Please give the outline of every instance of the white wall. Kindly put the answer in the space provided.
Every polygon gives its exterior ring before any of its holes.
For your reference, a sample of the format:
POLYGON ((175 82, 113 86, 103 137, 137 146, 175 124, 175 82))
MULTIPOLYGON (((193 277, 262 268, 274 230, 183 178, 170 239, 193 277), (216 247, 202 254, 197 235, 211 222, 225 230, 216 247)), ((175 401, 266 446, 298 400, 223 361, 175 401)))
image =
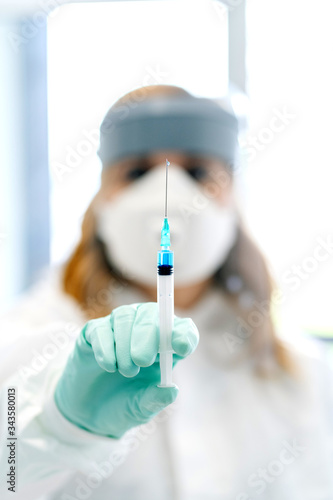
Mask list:
POLYGON ((20 111, 22 104, 22 85, 23 85, 20 60, 20 54, 15 54, 8 40, 8 32, 16 29, 15 23, 2 21, 0 27, 0 73, 1 77, 0 86, 0 140, 1 144, 0 151, 0 311, 8 304, 17 292, 21 290, 24 280, 25 255, 24 248, 25 214, 24 214, 23 157, 22 153, 23 127, 20 111))
MULTIPOLYGON (((331 27, 332 13, 332 3, 328 0, 321 0, 315 3, 305 0, 270 2, 263 0, 249 0, 248 5, 247 31, 248 41, 248 59, 247 63, 249 92, 251 100, 251 126, 245 145, 249 162, 246 178, 248 194, 246 216, 253 231, 270 261, 277 280, 284 291, 285 299, 283 306, 286 322, 303 328, 333 328, 332 298, 333 254, 321 249, 322 261, 315 257, 319 238, 326 240, 329 235, 333 241, 333 198, 332 194, 333 176, 332 144, 333 84, 332 62, 333 32, 331 27), (284 123, 280 119, 272 121, 280 113, 285 114, 284 123), (276 126, 281 129, 273 131, 276 126)), ((289 335, 293 328, 286 330, 289 335)))

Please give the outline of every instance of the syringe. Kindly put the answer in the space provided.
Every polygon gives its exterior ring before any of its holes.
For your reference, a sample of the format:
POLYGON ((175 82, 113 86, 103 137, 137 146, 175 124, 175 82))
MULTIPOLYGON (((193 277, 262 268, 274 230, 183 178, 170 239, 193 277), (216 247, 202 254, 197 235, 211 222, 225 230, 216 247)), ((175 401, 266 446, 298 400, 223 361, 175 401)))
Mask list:
POLYGON ((171 164, 166 158, 166 182, 165 205, 164 221, 161 233, 161 249, 158 253, 157 258, 157 297, 159 313, 159 329, 160 333, 159 352, 159 357, 161 377, 161 381, 158 387, 171 387, 176 385, 172 383, 173 351, 171 341, 173 325, 174 311, 174 280, 173 276, 174 254, 170 249, 170 232, 167 211, 168 166, 171 164))

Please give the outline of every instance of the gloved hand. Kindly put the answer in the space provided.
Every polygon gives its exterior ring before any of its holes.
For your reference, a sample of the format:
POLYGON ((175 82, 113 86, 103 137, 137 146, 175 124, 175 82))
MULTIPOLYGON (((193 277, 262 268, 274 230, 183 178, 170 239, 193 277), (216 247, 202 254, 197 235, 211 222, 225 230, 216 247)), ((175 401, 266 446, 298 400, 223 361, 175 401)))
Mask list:
MULTIPOLYGON (((111 315, 89 321, 82 330, 56 387, 55 394, 55 401, 61 413, 70 421, 80 427, 97 434, 119 439, 128 429, 146 422, 175 400, 178 393, 178 387, 164 388, 157 387, 160 381, 160 371, 158 359, 159 338, 158 319, 158 303, 143 303, 121 306, 113 310, 111 315)), ((181 359, 192 353, 198 344, 199 336, 197 328, 190 318, 179 318, 175 316, 172 340, 174 366, 181 359)))

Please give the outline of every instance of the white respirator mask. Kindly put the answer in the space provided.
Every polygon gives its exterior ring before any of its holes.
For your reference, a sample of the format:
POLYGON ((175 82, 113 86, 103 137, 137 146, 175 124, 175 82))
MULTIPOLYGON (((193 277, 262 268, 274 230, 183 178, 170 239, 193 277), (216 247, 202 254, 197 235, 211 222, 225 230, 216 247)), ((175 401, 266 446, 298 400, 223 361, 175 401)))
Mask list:
MULTIPOLYGON (((174 280, 176 286, 195 284, 211 276, 222 265, 235 241, 237 232, 237 216, 233 207, 221 207, 214 198, 206 195, 204 189, 184 169, 173 164, 169 167, 168 178, 168 217, 170 226, 171 248, 174 252, 174 280)), ((160 248, 161 231, 164 218, 165 186, 165 164, 149 169, 144 175, 127 187, 113 200, 106 202, 96 207, 97 235, 104 244, 107 257, 111 266, 116 268, 124 277, 153 287, 157 281, 157 253, 160 248)))

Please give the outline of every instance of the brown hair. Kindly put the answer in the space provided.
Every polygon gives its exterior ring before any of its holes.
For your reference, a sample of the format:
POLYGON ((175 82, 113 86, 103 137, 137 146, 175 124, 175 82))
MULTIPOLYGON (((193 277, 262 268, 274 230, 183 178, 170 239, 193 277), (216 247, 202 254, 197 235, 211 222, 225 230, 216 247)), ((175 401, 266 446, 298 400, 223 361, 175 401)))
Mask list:
MULTIPOLYGON (((295 373, 295 368, 285 348, 277 336, 271 312, 272 296, 275 286, 263 254, 247 232, 239 212, 239 223, 236 241, 223 265, 215 274, 214 281, 223 291, 228 302, 234 311, 241 327, 241 336, 231 334, 231 342, 242 344, 246 338, 250 346, 255 369, 258 375, 267 376, 283 370, 290 373, 295 373)), ((63 274, 63 290, 78 302, 88 319, 100 317, 109 314, 112 307, 112 296, 118 292, 119 288, 127 286, 128 282, 113 269, 105 256, 103 246, 96 236, 96 224, 93 210, 98 194, 98 192, 86 211, 83 221, 81 239, 64 267, 63 274)), ((180 87, 165 85, 153 85, 134 90, 115 102, 114 107, 128 104, 132 100, 137 102, 156 94, 171 95, 171 94, 190 95, 180 87)), ((238 356, 230 357, 236 360, 238 356)))

